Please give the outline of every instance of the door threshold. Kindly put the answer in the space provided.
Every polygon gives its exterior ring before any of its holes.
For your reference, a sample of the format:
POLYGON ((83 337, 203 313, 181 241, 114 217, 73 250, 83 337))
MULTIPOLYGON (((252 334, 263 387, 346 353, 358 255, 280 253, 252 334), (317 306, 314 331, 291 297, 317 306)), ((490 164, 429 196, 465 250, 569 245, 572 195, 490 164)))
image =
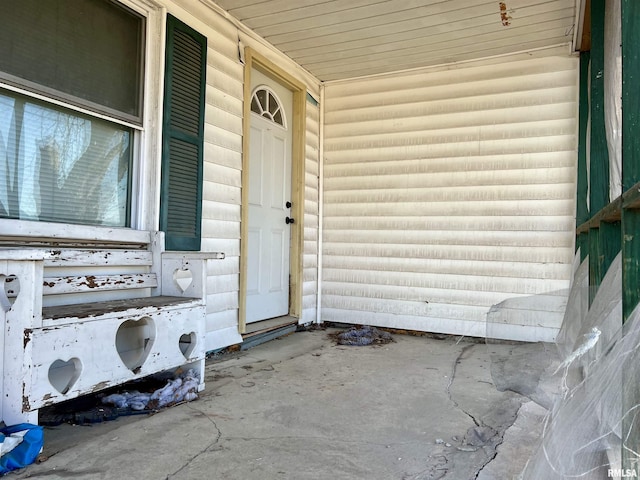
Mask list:
POLYGON ((241 345, 241 350, 245 350, 274 339, 296 331, 298 322, 297 318, 290 316, 284 316, 247 324, 246 329, 246 333, 242 334, 243 342, 241 345))

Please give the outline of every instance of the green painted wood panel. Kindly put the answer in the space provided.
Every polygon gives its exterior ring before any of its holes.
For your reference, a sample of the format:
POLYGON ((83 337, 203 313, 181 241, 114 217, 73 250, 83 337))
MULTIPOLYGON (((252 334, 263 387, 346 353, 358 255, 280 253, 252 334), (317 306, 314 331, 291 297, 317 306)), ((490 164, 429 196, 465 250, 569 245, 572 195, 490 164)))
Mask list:
POLYGON ((582 52, 580 56, 580 86, 579 109, 579 136, 577 174, 576 218, 577 227, 589 220, 589 210, 587 205, 588 191, 587 164, 587 131, 589 127, 589 72, 590 52, 582 52))
MULTIPOLYGON (((640 134, 639 130, 640 102, 639 82, 640 78, 640 4, 637 0, 622 0, 622 53, 623 59, 622 118, 623 191, 629 190, 640 181, 640 134)), ((623 243, 622 291, 623 315, 624 322, 628 319, 640 300, 640 210, 624 209, 622 213, 623 243)), ((624 440, 622 451, 622 467, 638 473, 637 452, 640 441, 640 416, 633 414, 622 417, 622 436, 624 440)), ((623 372, 623 383, 622 410, 626 413, 640 403, 640 382, 637 377, 639 354, 637 348, 634 354, 627 357, 626 363, 620 366, 623 372)))
POLYGON ((621 221, 616 221, 614 222, 601 222, 599 230, 600 242, 600 281, 602 281, 613 261, 621 250, 621 221))
POLYGON ((590 148, 590 211, 592 215, 609 203, 609 163, 605 125, 604 102, 605 95, 604 88, 604 10, 605 0, 591 0, 591 40, 592 48, 590 56, 591 64, 590 79, 591 83, 590 102, 591 123, 590 148))
POLYGON ((166 48, 162 167, 160 213, 160 229, 165 232, 165 246, 167 250, 182 250, 199 251, 201 246, 202 193, 203 183, 203 155, 207 41, 205 37, 170 15, 167 20, 167 44, 166 48))
POLYGON ((600 285, 602 276, 601 267, 602 262, 600 256, 601 249, 600 242, 600 235, 599 228, 590 228, 589 233, 589 304, 591 304, 595 296, 600 285))

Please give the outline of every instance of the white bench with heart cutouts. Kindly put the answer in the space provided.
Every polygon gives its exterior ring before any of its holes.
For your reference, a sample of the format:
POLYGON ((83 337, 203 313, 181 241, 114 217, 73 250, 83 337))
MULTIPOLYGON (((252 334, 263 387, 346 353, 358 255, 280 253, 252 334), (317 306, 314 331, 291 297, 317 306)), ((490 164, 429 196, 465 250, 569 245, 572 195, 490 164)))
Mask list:
POLYGON ((200 376, 200 389, 204 388, 206 289, 207 261, 225 258, 223 253, 179 252, 163 252, 164 240, 162 232, 148 232, 143 241, 97 248, 0 248, 0 314, 4 328, 4 344, 0 348, 0 356, 3 360, 0 417, 7 424, 26 422, 37 423, 37 413, 40 408, 160 372, 193 368, 200 376))

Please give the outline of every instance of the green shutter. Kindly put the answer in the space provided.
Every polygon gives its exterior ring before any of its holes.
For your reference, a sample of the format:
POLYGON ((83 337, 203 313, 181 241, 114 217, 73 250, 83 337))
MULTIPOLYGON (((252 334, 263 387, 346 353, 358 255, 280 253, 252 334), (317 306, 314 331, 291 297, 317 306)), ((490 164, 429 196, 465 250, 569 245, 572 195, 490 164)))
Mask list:
POLYGON ((161 195, 160 204, 160 229, 165 232, 166 250, 183 250, 200 251, 203 169, 203 147, 207 43, 205 37, 170 15, 167 20, 167 33, 164 104, 161 195))

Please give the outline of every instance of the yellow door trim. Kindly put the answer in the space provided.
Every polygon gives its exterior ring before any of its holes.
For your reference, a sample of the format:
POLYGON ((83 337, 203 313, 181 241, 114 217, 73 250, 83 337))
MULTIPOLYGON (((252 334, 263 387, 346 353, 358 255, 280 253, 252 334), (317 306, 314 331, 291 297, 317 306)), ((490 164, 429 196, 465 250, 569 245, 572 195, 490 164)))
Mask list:
POLYGON ((242 178, 240 252, 239 330, 243 334, 246 330, 247 254, 244 248, 248 234, 249 136, 250 128, 251 70, 255 68, 283 85, 293 92, 292 150, 292 167, 291 178, 292 204, 291 213, 295 221, 291 228, 289 315, 299 319, 302 311, 303 256, 304 226, 305 155, 306 109, 306 86, 281 68, 249 47, 245 48, 243 127, 242 156, 242 178))

